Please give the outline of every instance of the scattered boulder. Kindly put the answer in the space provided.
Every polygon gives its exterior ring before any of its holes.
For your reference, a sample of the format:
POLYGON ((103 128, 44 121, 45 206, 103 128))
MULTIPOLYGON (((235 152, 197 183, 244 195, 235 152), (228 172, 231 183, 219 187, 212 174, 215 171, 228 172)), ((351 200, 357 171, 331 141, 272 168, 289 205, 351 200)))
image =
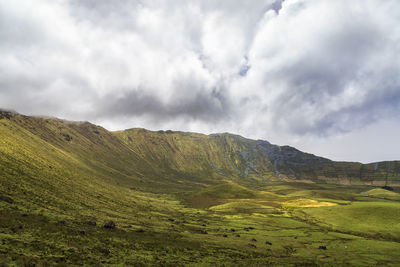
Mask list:
POLYGON ((256 228, 252 227, 248 227, 249 230, 254 230, 256 228))
POLYGON ((272 243, 268 241, 264 242, 268 245, 272 245, 272 243))
POLYGON ((113 221, 109 221, 104 224, 104 228, 109 229, 115 229, 116 226, 114 222, 113 221))
POLYGON ((258 241, 254 238, 252 238, 251 240, 252 242, 256 242, 258 241))
POLYGON ((6 196, 0 195, 0 200, 4 201, 11 204, 14 202, 12 198, 11 200, 11 198, 6 196))
POLYGON ((254 244, 250 243, 247 245, 252 248, 256 248, 258 247, 254 244))
POLYGON ((236 234, 236 237, 240 237, 240 234, 236 234))
POLYGON ((86 233, 87 232, 83 229, 79 229, 78 232, 79 233, 82 235, 85 235, 86 233))
POLYGON ((226 234, 224 234, 223 237, 225 237, 225 238, 229 236, 226 234))
POLYGON ((319 249, 323 250, 327 250, 327 247, 325 246, 319 246, 319 249))
POLYGON ((167 219, 172 222, 176 221, 172 218, 167 219))
POLYGON ((231 229, 230 228, 231 232, 235 232, 236 230, 232 228, 231 229))
POLYGON ((141 228, 140 228, 136 230, 136 232, 141 233, 143 233, 145 231, 141 228))
POLYGON ((208 234, 208 232, 206 231, 207 230, 202 229, 198 230, 199 233, 204 234, 208 234))
POLYGON ((97 224, 95 220, 92 220, 87 223, 92 226, 96 226, 97 224))
POLYGON ((0 111, 0 119, 6 118, 6 119, 10 120, 12 116, 12 112, 1 110, 0 111))
POLYGON ((28 215, 29 214, 26 213, 22 214, 22 217, 27 217, 28 215))
POLYGON ((206 224, 202 224, 201 226, 206 227, 206 224))
POLYGON ((72 137, 68 134, 64 133, 65 134, 62 134, 65 140, 69 142, 70 141, 72 141, 72 137))

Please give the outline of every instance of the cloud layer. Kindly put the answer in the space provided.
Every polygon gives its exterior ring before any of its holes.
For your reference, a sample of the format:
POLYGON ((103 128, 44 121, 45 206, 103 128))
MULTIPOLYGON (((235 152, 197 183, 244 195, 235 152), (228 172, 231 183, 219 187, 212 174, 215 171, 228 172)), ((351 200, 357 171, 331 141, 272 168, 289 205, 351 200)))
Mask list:
POLYGON ((0 0, 0 107, 11 108, 23 113, 50 115, 73 119, 94 121, 113 129, 141 126, 154 129, 167 128, 205 132, 228 131, 275 141, 294 144, 302 138, 329 138, 358 131, 385 119, 397 124, 400 120, 400 2, 395 0, 380 1, 376 0, 256 0, 252 1, 170 0, 131 1, 125 0, 58 0, 16 1, 0 0))

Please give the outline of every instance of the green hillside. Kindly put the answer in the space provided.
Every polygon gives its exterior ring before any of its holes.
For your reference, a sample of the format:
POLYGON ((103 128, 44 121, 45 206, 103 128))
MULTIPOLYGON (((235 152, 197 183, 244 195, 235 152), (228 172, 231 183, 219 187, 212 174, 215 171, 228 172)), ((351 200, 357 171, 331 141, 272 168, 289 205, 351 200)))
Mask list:
POLYGON ((308 154, 286 146, 282 147, 229 134, 206 135, 193 133, 136 129, 113 132, 87 122, 71 122, 53 118, 31 117, 4 111, 0 111, 0 266, 73 266, 77 265, 180 266, 196 266, 335 265, 399 265, 400 243, 398 183, 400 162, 385 162, 363 165, 359 163, 340 163, 308 154), (105 228, 107 221, 115 223, 115 229, 105 228), (376 185, 388 185, 384 190, 376 185))

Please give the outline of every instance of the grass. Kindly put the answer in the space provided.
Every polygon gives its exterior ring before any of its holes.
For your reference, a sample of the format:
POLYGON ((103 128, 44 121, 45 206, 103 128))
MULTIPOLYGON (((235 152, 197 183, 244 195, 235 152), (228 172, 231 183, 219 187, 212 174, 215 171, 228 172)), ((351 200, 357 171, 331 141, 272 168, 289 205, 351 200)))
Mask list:
POLYGON ((362 235, 391 240, 391 239, 400 242, 400 225, 399 221, 400 215, 400 203, 396 202, 369 202, 354 202, 350 205, 340 206, 324 207, 316 209, 304 209, 301 211, 310 216, 317 221, 321 221, 325 224, 329 223, 332 230, 336 230, 344 232, 350 232, 362 235))
MULTIPOLYGON (((279 181, 268 166, 266 159, 253 148, 255 141, 228 134, 206 135, 176 132, 154 132, 136 129, 113 133, 89 123, 74 123, 56 119, 28 117, 14 114, 9 118, 0 115, 0 252, 0 266, 73 266, 82 265, 141 266, 263 266, 267 265, 288 266, 340 266, 344 265, 365 266, 399 266, 400 236, 400 210, 398 193, 371 186, 367 183, 349 186, 321 183, 319 178, 312 183, 294 182, 285 176, 287 182, 279 181), (250 151, 248 157, 255 161, 253 170, 237 151, 250 151), (115 221, 116 229, 107 229, 102 226, 109 220, 115 221)), ((377 169, 384 175, 385 164, 377 169)))

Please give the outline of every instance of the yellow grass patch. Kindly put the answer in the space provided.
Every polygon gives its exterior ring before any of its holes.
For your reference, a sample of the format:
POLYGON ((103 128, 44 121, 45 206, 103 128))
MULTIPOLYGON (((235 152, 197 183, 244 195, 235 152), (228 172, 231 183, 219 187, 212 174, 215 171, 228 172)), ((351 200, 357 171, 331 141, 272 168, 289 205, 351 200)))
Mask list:
POLYGON ((302 208, 317 207, 321 207, 334 206, 338 205, 336 203, 328 202, 320 202, 315 200, 309 199, 304 199, 303 198, 299 199, 285 202, 282 203, 283 206, 290 207, 298 207, 302 208))

